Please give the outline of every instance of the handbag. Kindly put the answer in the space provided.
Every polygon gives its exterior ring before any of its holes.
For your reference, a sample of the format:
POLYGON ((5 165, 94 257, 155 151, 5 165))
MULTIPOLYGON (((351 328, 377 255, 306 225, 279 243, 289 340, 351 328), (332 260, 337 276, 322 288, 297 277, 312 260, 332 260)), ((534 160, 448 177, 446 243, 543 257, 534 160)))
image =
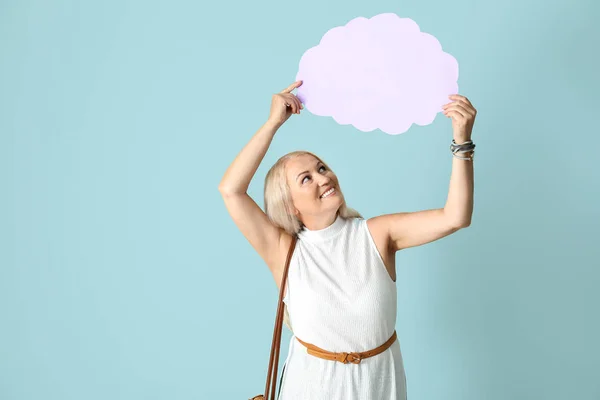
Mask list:
POLYGON ((274 329, 269 362, 267 372, 267 376, 264 394, 256 395, 248 400, 275 400, 277 377, 279 356, 281 341, 282 328, 284 317, 284 308, 283 297, 285 290, 290 261, 297 241, 297 236, 294 235, 289 249, 280 287, 279 297, 274 329))

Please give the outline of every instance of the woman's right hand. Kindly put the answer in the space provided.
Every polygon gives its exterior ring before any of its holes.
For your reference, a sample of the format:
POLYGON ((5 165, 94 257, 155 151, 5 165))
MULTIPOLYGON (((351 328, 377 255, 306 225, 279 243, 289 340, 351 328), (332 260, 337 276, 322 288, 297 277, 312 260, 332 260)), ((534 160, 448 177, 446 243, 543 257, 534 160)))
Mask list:
POLYGON ((279 93, 273 95, 272 98, 269 121, 282 126, 292 114, 300 114, 300 110, 304 108, 301 102, 291 91, 302 85, 302 81, 297 81, 279 93))

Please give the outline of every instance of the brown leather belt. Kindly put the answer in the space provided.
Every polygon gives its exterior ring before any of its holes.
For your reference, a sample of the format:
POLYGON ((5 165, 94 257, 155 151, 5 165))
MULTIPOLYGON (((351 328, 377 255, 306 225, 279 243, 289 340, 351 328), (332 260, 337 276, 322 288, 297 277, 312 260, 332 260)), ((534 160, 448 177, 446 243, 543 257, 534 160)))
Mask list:
POLYGON ((382 345, 374 349, 363 352, 354 352, 348 353, 344 352, 338 353, 330 352, 322 349, 314 345, 305 342, 296 337, 297 340, 307 348, 308 354, 324 359, 341 362, 345 364, 350 363, 359 364, 362 359, 371 357, 381 353, 390 347, 395 342, 397 335, 395 330, 393 335, 382 345))

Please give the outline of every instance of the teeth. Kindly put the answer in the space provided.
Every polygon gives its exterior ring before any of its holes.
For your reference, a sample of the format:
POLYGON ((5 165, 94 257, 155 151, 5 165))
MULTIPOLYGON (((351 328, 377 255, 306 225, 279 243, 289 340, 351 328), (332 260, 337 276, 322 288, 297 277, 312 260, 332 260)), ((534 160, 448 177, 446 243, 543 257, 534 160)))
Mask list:
POLYGON ((322 195, 321 198, 325 198, 326 197, 334 192, 335 188, 333 188, 329 190, 322 195))

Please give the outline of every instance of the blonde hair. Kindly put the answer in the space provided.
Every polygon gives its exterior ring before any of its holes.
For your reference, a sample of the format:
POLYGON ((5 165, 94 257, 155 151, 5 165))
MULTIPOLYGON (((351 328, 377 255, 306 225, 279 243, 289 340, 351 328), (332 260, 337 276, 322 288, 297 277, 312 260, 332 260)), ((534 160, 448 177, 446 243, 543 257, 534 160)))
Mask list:
MULTIPOLYGON (((295 151, 287 154, 278 159, 268 172, 265 178, 264 193, 264 203, 265 213, 273 224, 283 229, 292 236, 297 236, 300 231, 304 228, 303 224, 293 211, 294 207, 289 186, 287 183, 286 172, 286 165, 288 160, 303 155, 310 155, 314 157, 324 164, 327 169, 331 170, 327 164, 319 157, 312 153, 307 151, 295 151)), ((347 206, 345 200, 338 210, 338 215, 344 219, 355 218, 363 218, 359 212, 347 206)), ((293 333, 287 309, 287 305, 284 305, 284 323, 293 333)))

